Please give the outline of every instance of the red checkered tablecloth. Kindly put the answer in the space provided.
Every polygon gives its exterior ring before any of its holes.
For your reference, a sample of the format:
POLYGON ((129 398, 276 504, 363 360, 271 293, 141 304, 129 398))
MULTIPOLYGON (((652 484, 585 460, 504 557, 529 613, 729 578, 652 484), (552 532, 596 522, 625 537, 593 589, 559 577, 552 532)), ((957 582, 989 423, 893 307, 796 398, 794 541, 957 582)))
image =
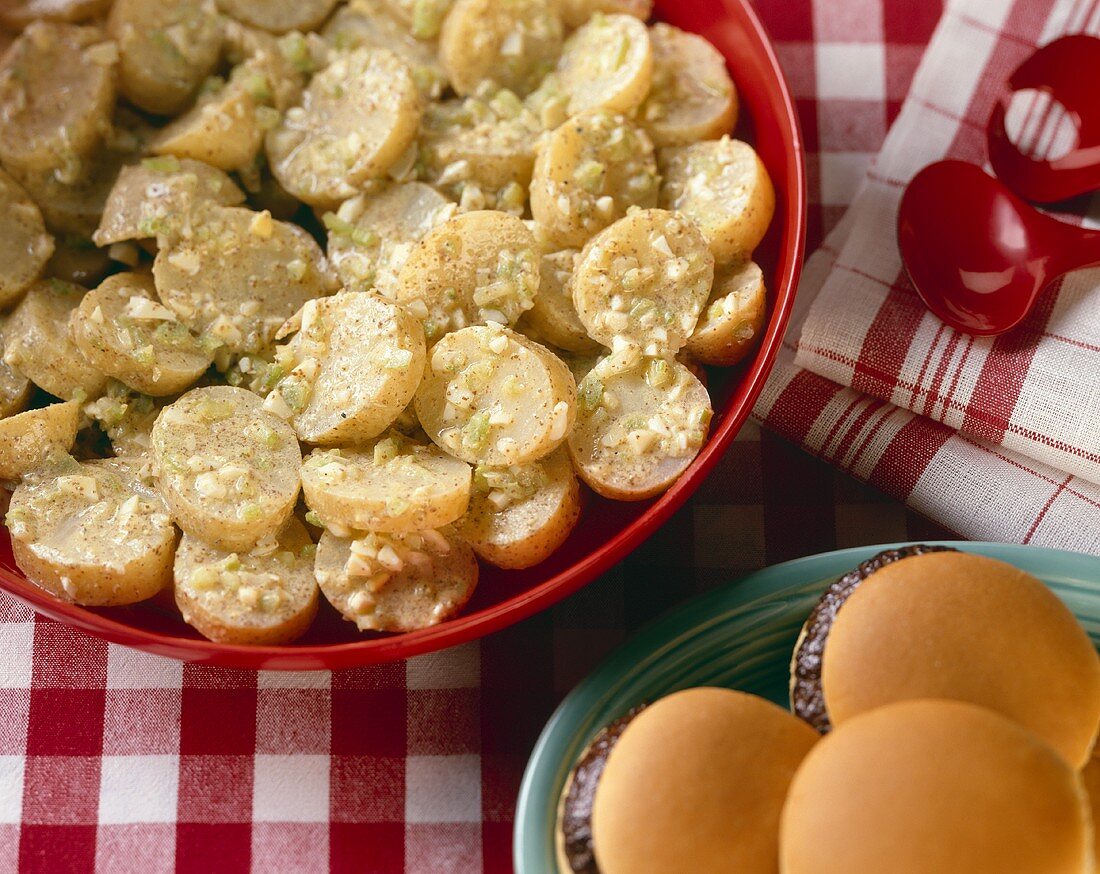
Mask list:
MULTIPOLYGON (((44 619, 0 595, 0 871, 209 872, 509 872, 512 814, 522 768, 539 730, 562 695, 636 626, 687 597, 766 564, 844 546, 945 536, 945 532, 780 440, 749 425, 693 500, 654 537, 612 573, 545 614, 477 643, 390 666, 338 673, 253 673, 183 665, 96 640, 44 619)), ((757 0, 793 86, 809 150, 811 250, 842 213, 898 109, 941 7, 933 0, 757 0)))

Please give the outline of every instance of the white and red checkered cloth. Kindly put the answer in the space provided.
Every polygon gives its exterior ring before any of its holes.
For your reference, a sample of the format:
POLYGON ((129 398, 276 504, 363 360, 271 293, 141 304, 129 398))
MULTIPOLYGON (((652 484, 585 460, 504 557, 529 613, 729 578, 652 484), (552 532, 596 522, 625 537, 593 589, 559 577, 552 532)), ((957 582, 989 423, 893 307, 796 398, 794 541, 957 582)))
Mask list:
MULTIPOLYGON (((521 772, 537 734, 560 698, 631 630, 684 598, 767 564, 844 546, 947 536, 946 530, 750 424, 688 505, 616 570, 548 612, 482 641, 402 663, 340 673, 276 674, 187 666, 95 640, 38 616, 0 594, 0 872, 229 872, 342 872, 438 874, 511 871, 512 814, 521 772)), ((936 0, 756 0, 793 84, 809 149, 811 180, 811 251, 839 220, 898 112, 941 9, 936 0)), ((790 379, 773 383, 768 420, 780 425, 785 404, 792 424, 799 406, 836 404, 840 387, 808 371, 785 370, 790 379)), ((862 461, 852 470, 918 505, 903 464, 878 467, 869 477, 862 461)), ((995 44, 1039 39, 1047 3, 1021 3, 1012 8, 1037 8, 1039 17, 1010 19, 1012 36, 988 35, 995 44)), ((961 55, 957 64, 963 76, 994 50, 961 55)), ((808 284, 823 284, 828 260, 812 260, 808 284)), ((914 436, 946 429, 930 420, 915 419, 914 436)), ((783 429, 800 443, 813 429, 807 425, 783 429)), ((973 0, 983 8, 1011 4, 973 0)))
MULTIPOLYGON (((1066 33, 1100 32, 1100 3, 1095 0, 958 0, 949 4, 903 107, 871 169, 864 174, 852 207, 808 262, 784 358, 757 405, 756 414, 776 430, 817 454, 969 538, 1038 544, 1100 554, 1100 270, 1079 271, 1043 294, 1021 327, 999 338, 977 338, 955 332, 927 312, 904 274, 895 240, 897 207, 906 182, 925 165, 945 157, 985 164, 985 124, 1010 72, 1038 46, 1066 33)), ((832 87, 853 97, 873 86, 879 47, 874 42, 832 69, 832 87)), ((1064 119, 1047 104, 1024 114, 1024 139, 1050 143, 1064 119)), ((861 33, 859 19, 840 16, 849 35, 861 33)), ((1075 218, 1085 217, 1087 200, 1075 218)))

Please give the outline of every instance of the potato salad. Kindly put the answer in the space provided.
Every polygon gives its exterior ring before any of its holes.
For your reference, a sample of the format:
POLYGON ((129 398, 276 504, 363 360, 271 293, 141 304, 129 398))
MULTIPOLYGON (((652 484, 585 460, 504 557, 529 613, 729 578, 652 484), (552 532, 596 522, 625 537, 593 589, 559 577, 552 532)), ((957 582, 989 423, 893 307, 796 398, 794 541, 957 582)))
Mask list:
POLYGON ((362 632, 409 633, 456 617, 474 595, 482 564, 517 570, 540 564, 565 542, 584 513, 585 493, 616 501, 650 500, 671 486, 702 450, 713 413, 704 366, 734 366, 751 354, 768 318, 764 274, 753 258, 776 209, 772 182, 752 145, 735 138, 739 95, 721 54, 703 38, 649 19, 649 0, 53 0, 0 13, 0 487, 11 496, 5 518, 16 562, 28 579, 58 599, 95 608, 132 604, 170 592, 184 622, 214 642, 260 645, 286 644, 307 633, 318 610, 336 611, 362 632))

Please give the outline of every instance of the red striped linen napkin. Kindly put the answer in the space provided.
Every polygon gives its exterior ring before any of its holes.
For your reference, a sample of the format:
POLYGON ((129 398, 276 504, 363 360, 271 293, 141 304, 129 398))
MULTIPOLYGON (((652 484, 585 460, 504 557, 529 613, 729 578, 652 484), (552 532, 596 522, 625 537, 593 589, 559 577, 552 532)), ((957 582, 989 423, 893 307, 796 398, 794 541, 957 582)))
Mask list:
MULTIPOLYGON (((1037 47, 1070 32, 1100 33, 1100 0, 958 0, 947 5, 899 115, 861 183, 850 208, 807 263, 798 305, 780 362, 755 410, 763 423, 813 453, 902 500, 916 510, 968 538, 1038 544, 1100 554, 1100 270, 1078 271, 1044 293, 1022 326, 998 338, 978 338, 953 331, 926 310, 905 275, 895 239, 896 213, 904 186, 923 166, 945 157, 986 165, 985 125, 1011 71, 1037 47)), ((1014 97, 1010 116, 1024 145, 1046 153, 1066 143, 1069 123, 1060 107, 1039 95, 1020 93, 1014 97)), ((1099 198, 1061 205, 1066 220, 1097 226, 1099 198)), ((846 85, 857 92, 863 85, 852 75, 846 85)))

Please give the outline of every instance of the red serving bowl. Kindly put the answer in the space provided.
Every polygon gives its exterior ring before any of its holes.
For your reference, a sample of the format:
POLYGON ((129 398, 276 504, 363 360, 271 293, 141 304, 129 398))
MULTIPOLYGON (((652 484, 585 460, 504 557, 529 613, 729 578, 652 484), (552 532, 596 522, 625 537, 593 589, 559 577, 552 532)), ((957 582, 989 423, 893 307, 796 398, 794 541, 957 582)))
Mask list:
POLYGON ((747 0, 656 0, 658 18, 706 37, 727 59, 739 92, 741 113, 737 136, 753 143, 770 173, 777 191, 776 219, 756 255, 768 281, 770 318, 753 361, 737 369, 709 371, 709 385, 715 409, 711 435, 701 453, 677 483, 658 499, 639 503, 613 503, 588 494, 581 526, 547 562, 525 571, 503 571, 483 565, 478 591, 462 616, 435 627, 402 635, 361 635, 324 602, 310 633, 292 645, 253 647, 226 645, 203 640, 181 620, 169 596, 126 608, 90 609, 64 603, 27 582, 14 564, 6 528, 0 536, 0 588, 45 615, 111 641, 182 660, 242 668, 299 670, 344 668, 393 661, 472 640, 527 618, 573 593, 618 562, 670 517, 699 485, 743 425, 775 361, 793 304, 805 248, 806 190, 803 143, 789 90, 765 31, 747 0))

